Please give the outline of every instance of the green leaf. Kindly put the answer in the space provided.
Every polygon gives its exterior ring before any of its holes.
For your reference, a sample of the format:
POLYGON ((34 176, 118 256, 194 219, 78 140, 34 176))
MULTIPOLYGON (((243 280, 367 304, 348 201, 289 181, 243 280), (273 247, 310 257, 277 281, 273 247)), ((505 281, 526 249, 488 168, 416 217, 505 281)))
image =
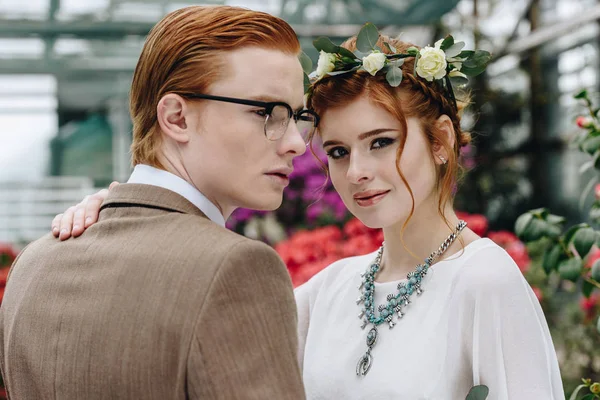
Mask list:
POLYGON ((570 397, 569 400, 574 400, 578 397, 577 396, 581 390, 587 387, 585 384, 581 384, 576 388, 570 397))
POLYGON ((552 224, 559 225, 563 225, 566 220, 566 218, 561 216, 550 214, 548 214, 545 220, 552 224))
POLYGON ((527 228, 531 222, 533 218, 532 214, 528 212, 528 213, 523 214, 516 220, 515 227, 515 232, 518 237, 522 240, 524 239, 524 235, 527 228))
POLYGON ((401 68, 397 67, 390 67, 386 74, 386 79, 389 84, 393 87, 397 87, 401 84, 403 76, 403 74, 401 68))
POLYGON ((489 390, 487 386, 483 385, 479 385, 471 388, 465 400, 485 400, 489 394, 489 390))
POLYGON ((461 52, 465 45, 465 43, 463 42, 456 42, 446 50, 445 51, 446 57, 451 58, 458 56, 461 52))
POLYGON ((586 395, 580 400, 592 400, 596 399, 596 396, 593 394, 591 393, 586 395))
POLYGON ((397 53, 397 52, 396 48, 387 42, 384 42, 384 47, 385 47, 392 53, 397 53))
POLYGON ((304 73, 304 93, 306 94, 308 93, 311 86, 310 79, 306 73, 304 73))
POLYGON ((561 262, 558 267, 558 271, 562 279, 569 280, 575 282, 578 280, 581 275, 583 268, 583 263, 581 259, 577 258, 571 258, 561 262))
POLYGON ((309 92, 310 88, 310 79, 306 73, 304 75, 304 94, 307 94, 309 92))
POLYGON ((553 239, 557 239, 560 235, 562 231, 560 226, 555 225, 551 224, 546 221, 545 226, 544 235, 548 237, 553 239))
POLYGON ((334 44, 329 38, 325 37, 319 37, 313 41, 313 44, 317 51, 323 51, 327 53, 338 53, 340 48, 340 46, 334 44))
POLYGON ((547 208, 536 208, 538 209, 533 209, 529 211, 531 213, 535 216, 537 216, 544 219, 549 215, 549 212, 547 208))
POLYGON ((484 50, 477 50, 470 56, 464 61, 461 70, 464 74, 470 76, 474 76, 478 75, 484 71, 487 65, 491 60, 491 54, 484 50))
POLYGON ((589 298, 595 287, 594 285, 586 280, 585 280, 582 285, 582 294, 587 298, 589 298))
POLYGON ((358 34, 356 43, 356 47, 359 51, 367 53, 371 52, 374 49, 379 38, 379 33, 375 25, 371 23, 366 23, 361 29, 358 34))
POLYGON ((406 59, 395 59, 391 60, 388 60, 388 64, 392 67, 400 67, 404 64, 405 60, 406 59))
POLYGON ((458 58, 466 59, 472 56, 475 52, 471 50, 463 50, 458 56, 458 58))
POLYGON ((536 217, 533 217, 527 228, 524 233, 524 240, 528 242, 532 242, 538 240, 544 236, 545 236, 548 231, 549 224, 545 221, 536 217))
POLYGON ((591 278, 596 281, 599 282, 600 282, 600 259, 597 259, 592 266, 591 273, 591 278))
POLYGON ((566 232, 564 237, 564 241, 567 245, 570 244, 574 236, 577 232, 580 229, 584 228, 589 227, 589 225, 585 223, 581 223, 573 226, 566 232))
POLYGON ((594 229, 590 228, 583 228, 578 230, 573 239, 573 243, 580 257, 583 258, 588 254, 592 246, 596 240, 596 235, 594 229))
POLYGON ((582 142, 580 146, 582 150, 586 152, 591 155, 595 154, 599 149, 600 151, 600 136, 595 136, 597 137, 589 137, 582 142))
POLYGON ((413 46, 412 46, 407 49, 407 53, 412 55, 415 56, 419 53, 419 49, 413 46))
POLYGON ((354 54, 356 58, 362 60, 362 58, 366 57, 369 54, 361 52, 357 50, 355 50, 353 54, 354 54))
POLYGON ((357 56, 351 51, 341 46, 338 46, 338 52, 342 57, 346 57, 351 59, 353 61, 357 59, 357 56))
POLYGON ((588 93, 586 89, 582 90, 575 95, 574 96, 575 99, 584 99, 588 98, 588 93))
POLYGON ((445 37, 441 44, 440 49, 445 51, 447 49, 453 46, 454 44, 454 38, 450 35, 449 35, 445 37))
POLYGON ((306 53, 302 52, 301 52, 299 56, 299 59, 305 74, 310 74, 312 71, 313 67, 313 63, 311 59, 306 53))
POLYGON ((557 270, 559 261, 562 255, 564 255, 563 250, 561 245, 557 243, 552 247, 550 251, 545 252, 542 264, 543 268, 548 276, 553 270, 557 270))

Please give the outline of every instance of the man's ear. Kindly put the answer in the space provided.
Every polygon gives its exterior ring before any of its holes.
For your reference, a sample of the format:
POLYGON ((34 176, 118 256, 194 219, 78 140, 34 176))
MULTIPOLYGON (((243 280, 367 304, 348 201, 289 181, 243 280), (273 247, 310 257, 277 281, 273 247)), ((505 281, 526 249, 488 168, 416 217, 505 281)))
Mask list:
MULTIPOLYGON (((456 138, 454 127, 451 119, 447 115, 443 114, 437 120, 435 124, 436 131, 440 133, 441 139, 447 143, 450 149, 453 149, 455 144, 456 138)), ((443 146, 441 141, 436 141, 433 145, 432 149, 435 162, 439 164, 445 164, 449 158, 449 155, 445 146, 443 146)))
POLYGON ((163 133, 174 140, 181 143, 187 143, 190 139, 188 128, 189 124, 186 118, 190 118, 190 110, 185 100, 180 96, 176 94, 170 93, 161 98, 157 106, 157 119, 160 127, 163 133))

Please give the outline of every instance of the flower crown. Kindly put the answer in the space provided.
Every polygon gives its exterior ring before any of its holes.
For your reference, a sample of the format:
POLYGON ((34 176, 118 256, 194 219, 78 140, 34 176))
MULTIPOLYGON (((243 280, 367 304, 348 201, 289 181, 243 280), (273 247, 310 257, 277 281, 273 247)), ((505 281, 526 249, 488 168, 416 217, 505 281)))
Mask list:
POLYGON ((484 50, 463 50, 465 42, 455 42, 453 37, 449 35, 435 43, 434 47, 426 46, 420 50, 415 47, 408 48, 405 53, 400 53, 390 44, 384 41, 383 45, 393 54, 385 54, 381 48, 376 45, 380 37, 378 29, 371 23, 367 23, 361 29, 357 37, 355 52, 334 44, 329 38, 321 37, 313 41, 313 45, 320 53, 316 70, 312 72, 312 62, 309 57, 303 54, 301 60, 305 74, 305 90, 308 94, 316 82, 327 76, 333 76, 363 70, 374 76, 380 72, 385 74, 387 82, 393 87, 397 87, 401 84, 403 77, 403 72, 401 68, 406 58, 415 57, 413 74, 431 82, 436 81, 446 89, 456 108, 456 102, 452 85, 463 86, 468 82, 467 77, 478 75, 484 71, 491 58, 490 53, 484 50))

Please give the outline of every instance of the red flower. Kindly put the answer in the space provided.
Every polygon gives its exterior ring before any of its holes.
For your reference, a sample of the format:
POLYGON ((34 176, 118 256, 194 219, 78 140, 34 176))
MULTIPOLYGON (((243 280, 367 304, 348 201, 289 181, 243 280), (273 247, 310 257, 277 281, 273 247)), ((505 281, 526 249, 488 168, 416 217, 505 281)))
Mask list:
POLYGON ((520 241, 517 236, 513 233, 509 231, 490 231, 487 236, 490 239, 500 246, 504 248, 509 245, 516 242, 520 241))
POLYGON ((600 293, 594 293, 588 298, 583 297, 580 301, 580 307, 584 313, 586 322, 593 320, 597 312, 600 311, 600 293))
POLYGON ((488 221, 486 217, 480 214, 470 214, 462 212, 456 212, 458 218, 463 220, 467 223, 469 228, 473 231, 480 236, 484 236, 488 229, 488 221))

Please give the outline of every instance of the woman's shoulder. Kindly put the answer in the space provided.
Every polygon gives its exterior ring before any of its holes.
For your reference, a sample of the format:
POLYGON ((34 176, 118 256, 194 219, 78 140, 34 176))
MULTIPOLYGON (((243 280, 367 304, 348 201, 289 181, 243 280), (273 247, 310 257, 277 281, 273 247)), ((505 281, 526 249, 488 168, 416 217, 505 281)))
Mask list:
POLYGON ((524 279, 521 271, 511 256, 500 246, 488 238, 481 238, 466 245, 462 253, 456 257, 455 261, 459 266, 456 278, 458 284, 464 285, 467 288, 477 288, 484 291, 490 289, 496 292, 507 288, 511 288, 522 283, 524 279))

